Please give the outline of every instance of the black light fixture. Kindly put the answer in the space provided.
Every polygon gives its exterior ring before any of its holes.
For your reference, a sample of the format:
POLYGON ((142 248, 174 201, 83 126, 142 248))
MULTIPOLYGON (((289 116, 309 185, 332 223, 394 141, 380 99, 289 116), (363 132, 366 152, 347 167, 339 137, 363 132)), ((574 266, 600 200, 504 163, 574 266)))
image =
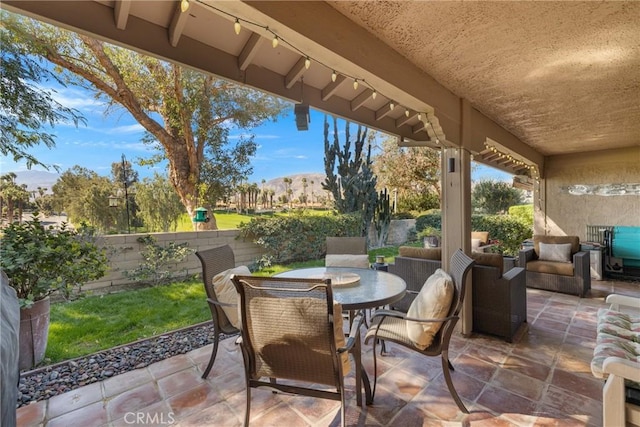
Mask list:
POLYGON ((448 166, 447 170, 450 174, 451 173, 455 172, 455 158, 453 157, 449 157, 448 160, 448 166))
POLYGON ((297 130, 301 131, 304 130, 308 130, 310 121, 309 105, 300 103, 302 104, 296 104, 294 108, 295 118, 296 122, 297 130))

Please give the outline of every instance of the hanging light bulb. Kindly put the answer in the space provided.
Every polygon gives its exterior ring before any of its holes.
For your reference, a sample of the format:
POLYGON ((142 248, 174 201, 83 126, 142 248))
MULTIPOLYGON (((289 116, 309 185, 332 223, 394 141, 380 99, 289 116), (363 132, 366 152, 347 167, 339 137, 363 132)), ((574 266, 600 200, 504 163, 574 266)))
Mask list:
POLYGON ((305 68, 308 69, 310 68, 311 62, 310 58, 307 56, 305 60, 305 68))
POLYGON ((408 117, 409 117, 410 113, 408 109, 406 109, 405 112, 405 116, 408 117))
POLYGON ((181 3, 181 10, 183 13, 187 11, 189 9, 190 5, 189 0, 182 0, 181 3))
POLYGON ((272 47, 275 48, 278 46, 279 40, 277 35, 274 35, 273 39, 272 40, 272 47))
POLYGON ((337 78, 337 74, 335 70, 333 70, 331 77, 332 82, 335 82, 337 78))
POLYGON ((377 92, 375 89, 372 94, 372 99, 374 99, 375 100, 377 96, 377 92))
POLYGON ((422 121, 422 114, 420 113, 418 113, 418 120, 421 121, 422 121))
POLYGON ((234 30, 237 36, 238 35, 239 35, 241 30, 241 26, 240 22, 238 18, 236 18, 234 25, 234 30))
POLYGON ((355 91, 358 87, 358 79, 354 79, 353 86, 353 87, 355 91))
POLYGON ((395 108, 395 104, 392 102, 390 102, 389 106, 391 111, 392 110, 395 108))

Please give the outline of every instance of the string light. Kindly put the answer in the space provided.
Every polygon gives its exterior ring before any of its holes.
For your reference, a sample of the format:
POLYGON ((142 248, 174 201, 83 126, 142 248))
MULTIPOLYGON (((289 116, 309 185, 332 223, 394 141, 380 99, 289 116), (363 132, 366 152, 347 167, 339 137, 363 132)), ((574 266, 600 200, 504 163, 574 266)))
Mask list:
MULTIPOLYGON (((338 72, 335 68, 329 66, 321 61, 313 58, 300 49, 281 37, 267 26, 262 24, 238 17, 209 3, 201 2, 203 6, 216 11, 233 19, 233 24, 234 32, 239 35, 243 26, 242 24, 262 29, 269 33, 273 36, 272 41, 272 47, 275 48, 281 43, 285 44, 305 58, 304 67, 309 70, 312 60, 331 71, 331 82, 337 82, 338 72)), ((378 94, 377 90, 369 83, 363 79, 346 73, 341 72, 339 73, 345 77, 353 79, 353 87, 356 91, 361 83, 371 90, 371 97, 374 101, 378 94)), ((436 134, 434 127, 429 120, 426 112, 418 112, 417 116, 418 121, 422 122, 423 114, 426 118, 425 131, 430 124, 434 135, 436 134)), ((184 13, 190 6, 190 0, 181 0, 181 9, 184 13)), ((395 110, 396 104, 394 101, 390 101, 389 106, 391 110, 395 110)), ((410 117, 411 113, 409 108, 405 107, 405 117, 410 117)), ((441 142, 436 137, 436 144, 441 142)))
POLYGON ((510 154, 501 152, 499 149, 494 146, 485 143, 485 148, 491 152, 495 154, 501 159, 505 159, 515 165, 520 166, 525 169, 531 172, 532 177, 538 180, 538 171, 537 166, 532 164, 528 164, 525 162, 514 157, 510 154))
POLYGON ((180 9, 181 7, 181 12, 185 12, 189 9, 190 5, 189 0, 182 0, 181 2, 180 9))

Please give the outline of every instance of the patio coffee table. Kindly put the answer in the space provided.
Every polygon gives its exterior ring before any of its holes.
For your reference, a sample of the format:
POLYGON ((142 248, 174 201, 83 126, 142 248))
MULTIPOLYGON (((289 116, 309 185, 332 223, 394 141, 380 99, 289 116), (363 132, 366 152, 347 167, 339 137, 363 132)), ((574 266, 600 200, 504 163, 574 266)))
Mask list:
MULTIPOLYGON (((273 277, 296 278, 317 278, 324 275, 328 277, 348 273, 357 274, 360 278, 360 283, 355 285, 351 284, 347 286, 338 285, 332 287, 333 296, 336 301, 342 304, 343 309, 348 311, 352 320, 356 311, 378 307, 393 303, 401 299, 405 295, 406 283, 401 277, 381 270, 344 267, 318 267, 292 270, 277 274, 273 277)), ((358 406, 362 406, 362 398, 361 391, 363 384, 365 389, 366 404, 373 404, 369 379, 362 365, 361 356, 361 343, 359 339, 354 346, 353 353, 356 367, 355 371, 357 388, 356 395, 358 406)))

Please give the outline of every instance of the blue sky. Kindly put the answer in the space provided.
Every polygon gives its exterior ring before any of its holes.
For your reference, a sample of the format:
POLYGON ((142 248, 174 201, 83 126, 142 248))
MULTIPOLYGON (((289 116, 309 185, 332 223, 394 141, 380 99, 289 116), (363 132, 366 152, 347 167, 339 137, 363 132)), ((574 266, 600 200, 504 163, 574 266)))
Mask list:
MULTIPOLYGON (((33 148, 29 151, 45 164, 56 164, 62 172, 78 164, 92 170, 99 174, 107 176, 111 171, 111 164, 121 160, 122 153, 133 163, 141 178, 153 175, 154 170, 147 166, 142 167, 135 164, 137 158, 148 157, 153 154, 149 147, 142 143, 143 129, 124 109, 119 109, 107 116, 104 115, 104 105, 89 95, 84 89, 76 87, 56 88, 55 98, 63 105, 79 110, 87 121, 86 125, 75 126, 66 124, 58 124, 53 131, 56 136, 56 146, 52 150, 42 146, 33 148)), ((323 127, 324 113, 311 111, 311 122, 307 131, 297 131, 292 109, 276 122, 268 122, 253 130, 258 148, 253 164, 253 174, 248 181, 253 182, 304 173, 324 173, 324 144, 323 127)), ((494 169, 485 167, 478 167, 474 172, 474 180, 488 178, 510 181, 510 176, 494 169)), ((4 172, 26 170, 24 163, 15 163, 12 159, 0 156, 0 171, 4 172)), ((238 138, 242 131, 231 131, 231 138, 238 138)), ((164 173, 165 169, 161 166, 154 169, 160 173, 164 173)), ((35 166, 34 170, 45 170, 35 166)))

